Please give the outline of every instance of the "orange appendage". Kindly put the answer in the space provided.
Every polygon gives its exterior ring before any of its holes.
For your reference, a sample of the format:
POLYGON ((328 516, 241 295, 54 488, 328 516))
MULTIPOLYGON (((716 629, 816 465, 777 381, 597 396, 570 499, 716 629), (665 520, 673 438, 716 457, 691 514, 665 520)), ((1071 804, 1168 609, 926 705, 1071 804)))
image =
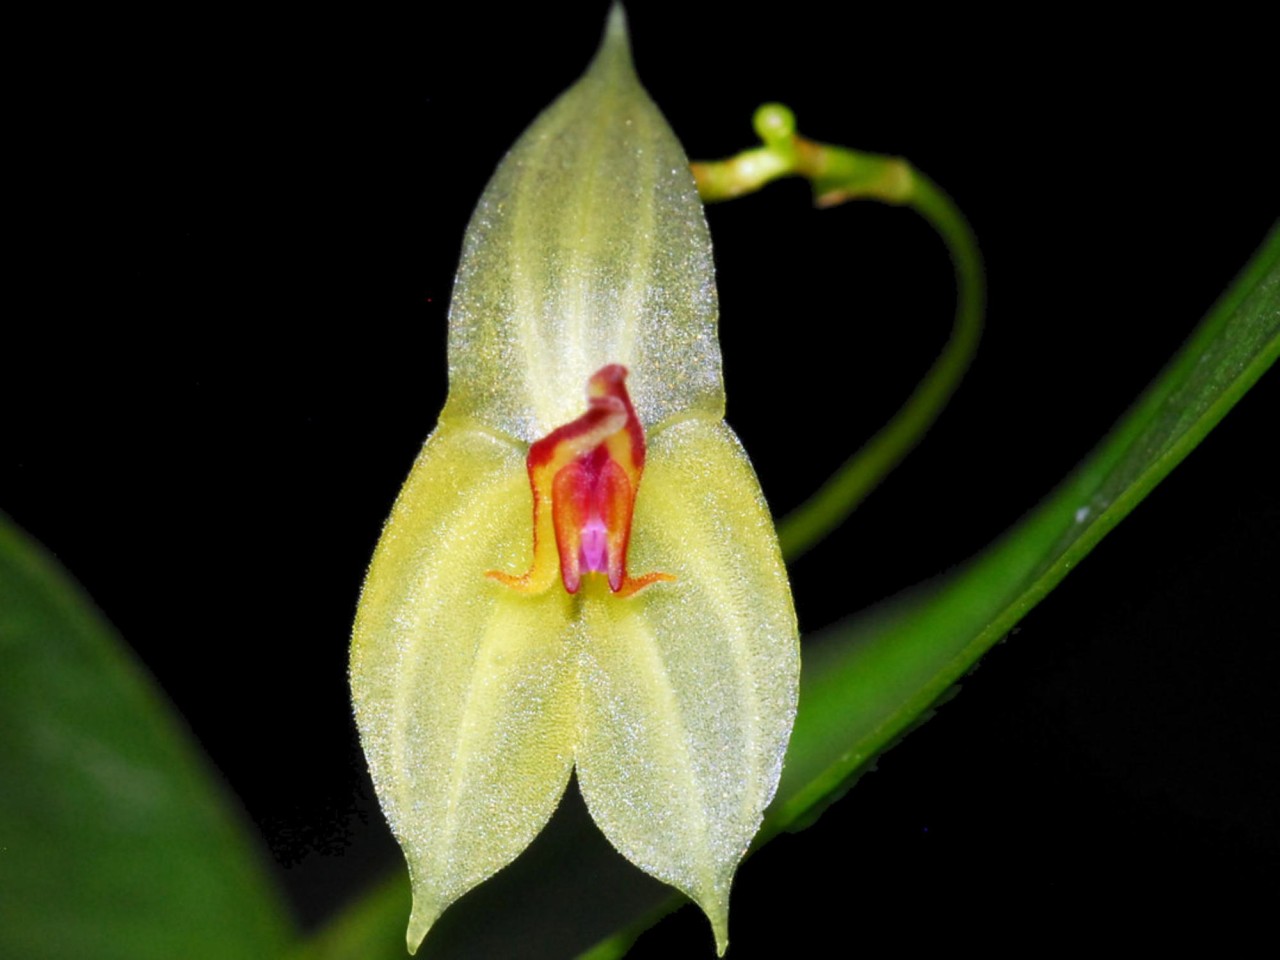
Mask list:
POLYGON ((630 578, 625 569, 635 498, 645 458, 644 434, 625 387, 626 368, 614 363, 599 370, 587 383, 588 410, 581 417, 555 430, 531 446, 526 462, 533 495, 533 566, 522 576, 489 570, 485 575, 521 592, 540 593, 554 584, 557 565, 566 592, 575 594, 585 573, 605 573, 612 593, 626 597, 658 581, 673 581, 675 577, 661 572, 630 578))

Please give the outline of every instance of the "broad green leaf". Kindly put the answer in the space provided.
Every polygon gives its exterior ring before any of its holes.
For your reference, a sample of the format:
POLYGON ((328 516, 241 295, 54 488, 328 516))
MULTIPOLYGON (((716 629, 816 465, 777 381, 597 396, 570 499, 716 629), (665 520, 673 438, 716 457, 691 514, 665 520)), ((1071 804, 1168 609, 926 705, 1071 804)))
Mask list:
POLYGON ((394 958, 398 960, 404 956, 404 923, 412 905, 409 877, 401 872, 396 872, 329 923, 320 934, 299 944, 287 955, 290 960, 377 960, 394 958))
POLYGON ((60 958, 260 960, 279 954, 289 935, 289 923, 255 849, 161 695, 87 598, 46 553, 0 516, 0 747, 0 956, 27 959, 60 958))
POLYGON ((615 7, 600 52, 584 77, 537 120, 498 168, 471 221, 450 313, 448 402, 388 520, 365 584, 352 640, 351 679, 358 726, 378 797, 409 864, 414 900, 406 941, 413 952, 448 905, 519 855, 548 821, 575 765, 587 807, 611 843, 642 870, 681 889, 703 907, 725 951, 729 885, 777 787, 798 690, 798 631, 777 539, 751 465, 724 422, 710 242, 684 152, 634 75, 621 10, 615 7), (604 541, 624 568, 617 581, 595 552, 604 541))
POLYGON ((766 833, 802 823, 841 794, 874 757, 924 717, 933 703, 1083 559, 1201 440, 1280 355, 1280 229, 1276 229, 1170 365, 1094 453, 1045 502, 963 570, 919 596, 908 596, 830 631, 807 658, 799 715, 778 797, 767 821, 766 833))

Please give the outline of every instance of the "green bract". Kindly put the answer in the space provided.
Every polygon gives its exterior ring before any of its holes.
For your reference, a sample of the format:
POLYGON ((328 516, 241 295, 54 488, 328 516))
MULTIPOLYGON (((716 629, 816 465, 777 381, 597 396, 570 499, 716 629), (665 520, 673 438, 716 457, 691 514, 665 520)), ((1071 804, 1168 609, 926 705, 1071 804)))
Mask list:
POLYGON ((545 825, 575 768, 589 811, 614 846, 643 870, 677 887, 701 904, 724 951, 730 882, 776 789, 796 706, 799 660, 795 616, 774 530, 748 459, 724 422, 711 250, 703 214, 683 151, 633 73, 621 11, 614 9, 601 50, 583 78, 537 119, 501 164, 471 220, 450 313, 448 401, 395 505, 370 568, 353 633, 351 676, 358 726, 380 801, 410 865, 414 900, 407 941, 413 951, 447 905, 513 859, 545 825), (624 597, 594 574, 572 595, 561 585, 524 593, 485 574, 529 569, 533 555, 533 499, 525 462, 532 443, 583 414, 585 387, 593 372, 620 363, 649 447, 630 529, 629 562, 637 572, 661 571, 674 577, 624 597))

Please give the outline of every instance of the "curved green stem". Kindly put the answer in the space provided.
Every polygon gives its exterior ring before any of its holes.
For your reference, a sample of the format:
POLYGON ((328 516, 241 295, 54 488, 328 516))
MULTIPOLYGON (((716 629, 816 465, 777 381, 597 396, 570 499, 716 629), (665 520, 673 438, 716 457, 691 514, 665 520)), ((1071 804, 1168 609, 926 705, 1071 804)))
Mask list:
POLYGON ((903 159, 812 142, 796 134, 794 115, 784 106, 768 103, 757 110, 753 123, 764 144, 723 161, 692 165, 701 196, 709 202, 748 194, 783 176, 804 176, 812 182, 818 206, 830 206, 854 199, 872 199, 911 207, 928 221, 943 239, 954 265, 957 288, 957 307, 950 338, 942 353, 895 416, 855 453, 807 501, 779 521, 778 531, 784 556, 793 561, 836 528, 916 445, 941 412, 958 385, 974 355, 980 335, 985 298, 982 264, 974 234, 952 199, 903 159))

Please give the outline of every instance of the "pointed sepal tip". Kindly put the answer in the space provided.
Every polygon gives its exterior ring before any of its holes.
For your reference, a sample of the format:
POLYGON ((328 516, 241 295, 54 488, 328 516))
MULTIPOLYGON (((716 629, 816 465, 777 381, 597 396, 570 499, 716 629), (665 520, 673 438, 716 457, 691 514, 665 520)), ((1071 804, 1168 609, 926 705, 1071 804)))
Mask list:
POLYGON ((429 904, 424 902, 422 897, 415 892, 409 921, 406 932, 406 945, 409 955, 415 955, 429 931, 439 917, 442 911, 439 905, 433 902, 429 904))

